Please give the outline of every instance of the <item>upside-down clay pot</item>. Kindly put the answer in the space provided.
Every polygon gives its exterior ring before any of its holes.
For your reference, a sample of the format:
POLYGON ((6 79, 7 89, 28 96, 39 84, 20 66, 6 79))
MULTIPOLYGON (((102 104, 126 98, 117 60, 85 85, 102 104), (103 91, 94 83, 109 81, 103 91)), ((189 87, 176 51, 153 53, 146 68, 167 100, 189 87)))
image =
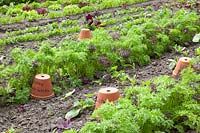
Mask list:
POLYGON ((39 74, 35 76, 32 86, 31 93, 31 97, 35 99, 46 99, 50 98, 54 96, 54 94, 51 81, 50 76, 46 74, 39 74))
POLYGON ((181 57, 177 63, 175 69, 173 71, 172 76, 175 77, 177 76, 182 69, 187 67, 188 65, 189 67, 189 63, 191 59, 192 58, 186 57, 181 57))
POLYGON ((93 38, 92 37, 90 29, 82 29, 80 32, 78 40, 89 39, 93 38))
POLYGON ((97 98, 95 109, 97 109, 104 103, 108 100, 109 102, 113 102, 117 101, 120 96, 119 90, 113 87, 104 87, 106 88, 101 88, 98 93, 97 98))

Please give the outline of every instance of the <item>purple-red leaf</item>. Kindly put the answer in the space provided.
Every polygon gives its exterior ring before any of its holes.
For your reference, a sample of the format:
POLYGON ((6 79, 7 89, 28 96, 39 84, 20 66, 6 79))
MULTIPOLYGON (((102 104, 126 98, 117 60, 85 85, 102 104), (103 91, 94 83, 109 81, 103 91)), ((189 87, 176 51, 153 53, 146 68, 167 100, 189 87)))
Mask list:
POLYGON ((25 6, 21 9, 24 11, 31 11, 33 9, 31 7, 26 5, 27 6, 25 6))
POLYGON ((111 62, 106 58, 108 57, 102 56, 100 58, 99 56, 99 61, 104 67, 108 67, 111 66, 111 62))
POLYGON ((81 80, 84 85, 88 84, 90 81, 87 77, 82 77, 81 80))
POLYGON ((78 5, 79 9, 80 8, 87 6, 88 6, 88 3, 84 2, 79 2, 78 5))
POLYGON ((43 15, 48 13, 48 11, 47 10, 43 8, 38 8, 40 9, 36 9, 36 10, 38 14, 42 14, 43 15))
POLYGON ((191 8, 191 4, 184 4, 183 7, 187 8, 191 8))
POLYGON ((93 15, 89 14, 88 13, 85 17, 87 24, 90 25, 93 23, 93 15))
POLYGON ((18 112, 25 112, 26 110, 26 106, 25 105, 21 105, 17 108, 18 112))
POLYGON ((122 9, 127 9, 127 4, 123 3, 122 5, 122 9))
POLYGON ((94 23, 96 27, 97 26, 101 25, 101 22, 98 20, 97 19, 94 23))
POLYGON ((70 119, 59 119, 57 123, 57 128, 62 130, 66 130, 71 128, 71 123, 70 119))

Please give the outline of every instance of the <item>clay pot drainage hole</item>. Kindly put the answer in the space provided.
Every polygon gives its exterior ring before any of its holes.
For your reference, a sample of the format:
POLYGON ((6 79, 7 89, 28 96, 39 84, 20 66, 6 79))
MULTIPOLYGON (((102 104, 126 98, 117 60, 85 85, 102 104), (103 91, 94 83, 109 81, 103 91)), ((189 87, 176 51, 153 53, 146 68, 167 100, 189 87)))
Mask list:
POLYGON ((99 108, 99 107, 107 101, 112 102, 113 102, 117 101, 120 96, 119 90, 113 87, 104 87, 106 88, 101 88, 98 93, 97 98, 95 109, 99 108))

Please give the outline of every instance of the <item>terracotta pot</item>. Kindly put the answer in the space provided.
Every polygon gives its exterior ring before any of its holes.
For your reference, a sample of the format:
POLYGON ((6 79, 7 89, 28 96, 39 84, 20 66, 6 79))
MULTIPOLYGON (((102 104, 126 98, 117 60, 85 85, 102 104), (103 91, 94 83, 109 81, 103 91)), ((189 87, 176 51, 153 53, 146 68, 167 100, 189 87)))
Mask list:
POLYGON ((91 39, 92 37, 90 29, 82 29, 80 32, 78 40, 87 39, 91 39))
POLYGON ((108 100, 110 102, 115 102, 120 96, 119 90, 113 87, 108 87, 104 88, 101 88, 98 93, 97 98, 96 105, 95 109, 99 108, 100 106, 108 100))
POLYGON ((46 74, 39 74, 35 76, 32 86, 31 93, 31 97, 37 99, 46 99, 50 98, 54 96, 54 94, 51 81, 50 76, 46 74))
POLYGON ((181 57, 176 65, 176 66, 172 74, 173 77, 176 77, 182 69, 187 67, 189 65, 189 61, 192 59, 188 57, 181 57))

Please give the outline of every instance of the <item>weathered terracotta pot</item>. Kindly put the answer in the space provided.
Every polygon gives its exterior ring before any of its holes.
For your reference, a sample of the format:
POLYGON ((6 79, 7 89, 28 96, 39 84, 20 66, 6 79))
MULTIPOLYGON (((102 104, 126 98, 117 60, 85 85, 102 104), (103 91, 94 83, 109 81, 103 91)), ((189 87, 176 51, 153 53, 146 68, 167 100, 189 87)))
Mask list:
POLYGON ((90 29, 82 29, 80 32, 78 40, 89 39, 93 38, 92 37, 90 29))
POLYGON ((98 93, 97 98, 95 109, 99 108, 100 106, 108 100, 109 102, 113 102, 117 101, 120 96, 119 90, 113 87, 104 87, 106 88, 101 88, 98 93))
POLYGON ((46 99, 50 98, 54 96, 54 94, 51 81, 50 76, 46 74, 39 74, 35 76, 32 86, 31 93, 31 97, 35 99, 46 99))
POLYGON ((182 69, 187 67, 188 66, 191 59, 192 58, 186 57, 181 57, 177 63, 175 68, 172 74, 173 77, 176 77, 182 69))

